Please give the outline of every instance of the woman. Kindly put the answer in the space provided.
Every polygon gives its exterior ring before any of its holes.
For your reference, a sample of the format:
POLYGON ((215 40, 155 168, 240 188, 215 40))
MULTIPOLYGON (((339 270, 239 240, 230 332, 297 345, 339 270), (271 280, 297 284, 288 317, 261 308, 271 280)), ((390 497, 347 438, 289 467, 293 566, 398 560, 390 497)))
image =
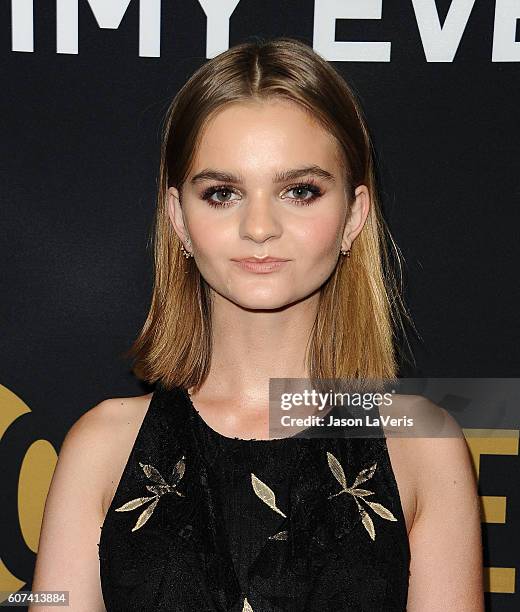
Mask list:
POLYGON ((355 95, 334 68, 304 43, 286 38, 237 45, 203 65, 178 93, 168 111, 164 128, 155 232, 155 284, 150 313, 132 351, 137 376, 156 385, 154 393, 139 397, 107 399, 87 412, 70 429, 63 444, 46 505, 33 589, 68 589, 73 610, 280 611, 483 611, 480 523, 476 485, 464 437, 448 414, 425 401, 421 410, 439 411, 452 435, 442 438, 309 438, 268 435, 269 379, 278 378, 381 380, 398 376, 396 337, 407 317, 390 264, 389 235, 377 201, 373 154, 367 127, 355 95))

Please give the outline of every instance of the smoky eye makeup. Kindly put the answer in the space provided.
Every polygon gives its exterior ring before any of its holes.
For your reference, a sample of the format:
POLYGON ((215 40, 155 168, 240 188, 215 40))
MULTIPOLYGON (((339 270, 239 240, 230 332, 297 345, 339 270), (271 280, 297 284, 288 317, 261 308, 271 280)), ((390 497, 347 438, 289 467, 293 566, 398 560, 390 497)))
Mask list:
MULTIPOLYGON (((293 200, 297 206, 306 206, 311 204, 324 194, 322 190, 312 178, 298 182, 288 186, 283 190, 281 199, 288 200, 293 200), (292 192, 304 192, 303 197, 289 197, 286 195, 292 192)), ((212 185, 206 188, 200 195, 201 199, 207 202, 211 207, 224 208, 232 204, 237 199, 219 200, 212 199, 214 195, 223 193, 231 195, 240 193, 236 188, 228 184, 221 184, 217 185, 212 185)))

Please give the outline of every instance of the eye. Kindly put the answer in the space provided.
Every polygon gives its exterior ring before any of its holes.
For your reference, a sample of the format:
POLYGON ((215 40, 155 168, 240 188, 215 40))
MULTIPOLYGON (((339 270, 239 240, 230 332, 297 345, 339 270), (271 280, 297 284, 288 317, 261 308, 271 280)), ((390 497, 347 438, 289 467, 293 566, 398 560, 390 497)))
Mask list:
POLYGON ((287 189, 285 193, 294 192, 297 194, 297 197, 291 198, 300 203, 299 205, 309 205, 322 195, 320 188, 312 182, 308 182, 306 183, 302 183, 292 186, 287 189))
MULTIPOLYGON (((234 200, 230 198, 234 194, 238 195, 236 190, 232 187, 228 185, 218 185, 207 188, 203 193, 201 197, 212 207, 217 208, 227 208, 234 200), (214 199, 214 196, 220 197, 223 199, 214 199)), ((312 180, 305 183, 299 183, 286 189, 281 199, 285 199, 287 193, 294 192, 297 197, 289 198, 300 205, 309 205, 323 195, 321 190, 312 180)))
POLYGON ((207 201, 210 206, 218 208, 224 208, 228 207, 233 200, 227 198, 236 192, 233 188, 227 185, 219 185, 210 187, 204 191, 202 195, 202 199, 207 201), (225 199, 219 200, 212 199, 215 194, 224 194, 225 199))

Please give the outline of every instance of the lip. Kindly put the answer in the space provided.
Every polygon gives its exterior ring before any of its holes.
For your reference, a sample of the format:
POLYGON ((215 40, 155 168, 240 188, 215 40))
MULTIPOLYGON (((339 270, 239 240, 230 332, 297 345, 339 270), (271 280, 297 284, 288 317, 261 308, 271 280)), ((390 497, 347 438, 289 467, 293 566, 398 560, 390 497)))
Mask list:
POLYGON ((273 272, 282 268, 289 260, 272 257, 267 257, 262 259, 253 257, 254 258, 233 259, 232 261, 241 268, 247 271, 259 274, 264 274, 273 272))
POLYGON ((288 261, 288 260, 280 258, 272 257, 268 256, 270 257, 262 257, 264 258, 257 257, 253 257, 237 259, 233 259, 233 261, 247 262, 258 263, 264 263, 282 261, 288 261))

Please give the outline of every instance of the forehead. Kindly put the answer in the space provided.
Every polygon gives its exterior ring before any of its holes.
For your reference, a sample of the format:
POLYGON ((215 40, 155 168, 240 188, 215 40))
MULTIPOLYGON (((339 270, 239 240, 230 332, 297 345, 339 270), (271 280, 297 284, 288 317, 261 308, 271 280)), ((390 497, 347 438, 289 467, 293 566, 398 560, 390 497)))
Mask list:
POLYGON ((267 101, 252 101, 232 103, 220 110, 208 121, 203 129, 193 164, 193 174, 202 168, 211 167, 230 169, 239 169, 244 175, 250 172, 269 175, 281 167, 315 164, 334 170, 340 163, 339 147, 336 139, 307 112, 296 103, 289 100, 276 99, 267 101))

